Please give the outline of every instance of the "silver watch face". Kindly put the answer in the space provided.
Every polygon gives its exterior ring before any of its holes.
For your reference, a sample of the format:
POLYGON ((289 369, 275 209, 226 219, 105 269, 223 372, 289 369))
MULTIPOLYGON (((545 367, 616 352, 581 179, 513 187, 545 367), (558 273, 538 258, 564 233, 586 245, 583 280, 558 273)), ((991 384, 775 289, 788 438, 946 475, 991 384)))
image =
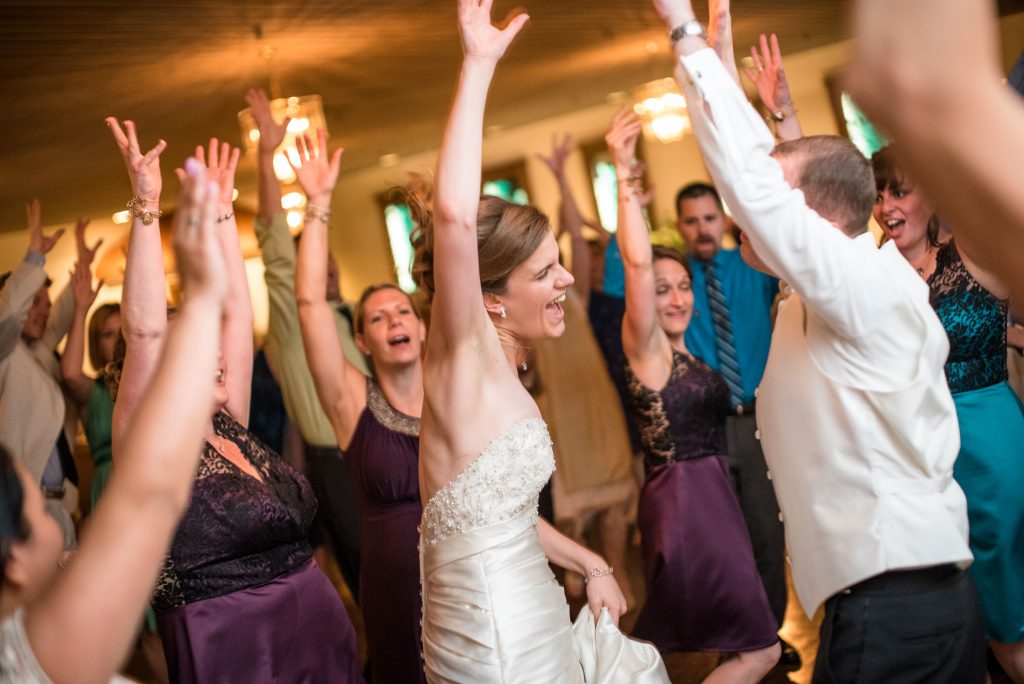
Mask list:
POLYGON ((687 36, 698 36, 706 39, 706 33, 704 28, 697 19, 691 19, 681 25, 676 27, 670 34, 670 38, 672 42, 676 42, 687 36))

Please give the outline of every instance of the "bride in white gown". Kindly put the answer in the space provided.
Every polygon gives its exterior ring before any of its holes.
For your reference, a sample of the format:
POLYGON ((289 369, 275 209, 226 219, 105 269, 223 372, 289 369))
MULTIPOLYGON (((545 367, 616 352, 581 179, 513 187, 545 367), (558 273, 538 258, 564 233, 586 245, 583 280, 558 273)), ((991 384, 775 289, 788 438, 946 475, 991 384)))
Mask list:
POLYGON ((595 670, 586 657, 594 655, 594 622, 588 617, 572 628, 564 593, 549 570, 548 561, 586 576, 588 604, 595 616, 607 609, 597 629, 598 652, 603 634, 617 636, 614 654, 603 659, 626 663, 630 671, 606 681, 664 681, 664 667, 649 645, 624 640, 612 626, 626 610, 626 602, 605 560, 565 537, 537 516, 537 496, 555 466, 549 437, 536 405, 518 380, 517 367, 524 363, 530 340, 561 335, 564 329, 561 304, 573 278, 559 263, 558 248, 545 217, 534 209, 480 196, 482 122, 487 92, 496 64, 528 18, 523 14, 510 18, 502 31, 490 24, 490 0, 459 0, 458 11, 464 59, 438 162, 432 214, 419 210, 414 274, 421 289, 433 298, 424 374, 425 394, 420 436, 420 484, 425 503, 420 538, 423 599, 423 649, 426 674, 430 682, 581 682, 595 670), (573 635, 589 631, 591 646, 574 646, 573 635))

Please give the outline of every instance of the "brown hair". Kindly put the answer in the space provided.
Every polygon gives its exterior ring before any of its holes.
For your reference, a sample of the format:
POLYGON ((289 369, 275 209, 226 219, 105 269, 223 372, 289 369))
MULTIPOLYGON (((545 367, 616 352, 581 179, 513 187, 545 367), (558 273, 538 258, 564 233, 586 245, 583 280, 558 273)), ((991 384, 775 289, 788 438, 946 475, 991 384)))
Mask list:
MULTIPOLYGON (((496 197, 481 196, 477 214, 477 243, 481 289, 484 293, 505 294, 509 274, 530 256, 550 232, 550 225, 546 216, 533 207, 513 204, 496 197)), ((425 293, 427 303, 431 301, 434 293, 433 232, 433 221, 431 213, 420 199, 406 192, 405 197, 417 226, 412 236, 414 251, 412 274, 419 288, 425 293)))
POLYGON ((101 329, 110 315, 120 313, 120 303, 108 303, 102 305, 95 310, 89 321, 87 334, 89 359, 92 366, 102 375, 107 362, 101 357, 100 344, 101 329))
POLYGON ((659 245, 652 245, 652 263, 665 259, 674 261, 680 264, 684 269, 691 280, 693 276, 692 269, 687 258, 679 251, 670 247, 659 245))
POLYGON ((850 141, 845 138, 829 135, 817 135, 780 143, 771 153, 775 158, 791 158, 799 164, 799 177, 796 185, 804 194, 807 206, 828 220, 836 222, 847 235, 854 236, 864 232, 872 213, 876 193, 874 180, 870 163, 850 141))
MULTIPOLYGON (((880 193, 884 190, 891 190, 908 184, 908 178, 897 164, 898 149, 891 144, 876 152, 871 158, 871 162, 875 180, 876 193, 880 193)), ((926 229, 927 239, 931 247, 939 247, 940 222, 938 216, 933 212, 929 218, 926 229)))
POLYGON ((682 217, 682 205, 684 200, 689 199, 699 199, 697 198, 708 196, 713 198, 720 211, 724 212, 724 206, 721 198, 716 188, 708 183, 698 181, 690 183, 678 191, 675 199, 677 216, 682 217))
POLYGON ((364 330, 365 320, 365 306, 368 299, 374 294, 383 290, 393 290, 402 294, 408 301, 415 315, 418 319, 423 320, 420 312, 410 296, 393 283, 378 283, 367 287, 362 293, 354 309, 353 322, 354 320, 354 329, 357 334, 362 334, 364 330))

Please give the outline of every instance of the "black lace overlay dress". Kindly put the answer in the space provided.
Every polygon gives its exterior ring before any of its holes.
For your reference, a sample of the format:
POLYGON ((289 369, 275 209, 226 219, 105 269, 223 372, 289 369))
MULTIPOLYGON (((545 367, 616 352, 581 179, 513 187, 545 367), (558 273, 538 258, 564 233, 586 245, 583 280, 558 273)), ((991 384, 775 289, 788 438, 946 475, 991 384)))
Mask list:
POLYGON ((698 360, 674 350, 670 378, 660 393, 643 385, 627 365, 626 373, 631 399, 631 408, 644 451, 646 476, 639 503, 638 522, 642 535, 647 598, 634 629, 635 636, 652 641, 662 652, 691 651, 739 652, 763 648, 777 642, 777 625, 755 563, 749 534, 729 479, 726 457, 725 420, 729 410, 729 393, 720 375, 698 360))
POLYGON ((361 681, 353 627, 335 590, 312 560, 307 534, 318 504, 306 479, 223 410, 213 417, 214 433, 227 442, 233 442, 260 475, 260 480, 246 473, 205 442, 188 509, 177 531, 160 576, 153 600, 172 682, 268 682, 279 681, 330 682, 361 681))

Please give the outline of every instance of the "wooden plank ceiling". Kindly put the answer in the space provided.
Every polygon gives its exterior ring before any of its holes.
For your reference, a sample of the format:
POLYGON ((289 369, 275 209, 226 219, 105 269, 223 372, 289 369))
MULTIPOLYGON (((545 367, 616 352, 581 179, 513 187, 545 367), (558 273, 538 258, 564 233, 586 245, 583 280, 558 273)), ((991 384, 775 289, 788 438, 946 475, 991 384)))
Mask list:
MULTIPOLYGON (((318 0, 70 2, 40 1, 0 5, 0 84, 4 114, 0 135, 0 231, 24 227, 23 203, 34 194, 43 198, 46 224, 71 221, 76 215, 104 216, 120 209, 130 193, 123 167, 103 120, 107 114, 136 120, 146 147, 162 136, 170 144, 164 156, 165 198, 177 193, 171 171, 196 144, 214 135, 240 143, 236 113, 245 106, 243 94, 250 85, 267 86, 271 70, 285 95, 319 93, 323 98, 333 143, 346 146, 345 170, 374 165, 383 153, 410 154, 437 146, 460 55, 453 0, 318 0), (262 55, 269 47, 274 53, 269 61, 262 55)), ((488 112, 488 124, 514 125, 603 102, 610 91, 628 90, 645 81, 671 72, 663 30, 648 0, 496 0, 496 17, 518 4, 526 5, 533 19, 500 68, 488 112)), ((734 0, 736 44, 742 54, 760 31, 778 31, 785 51, 796 52, 843 38, 845 3, 828 0, 734 0)))

